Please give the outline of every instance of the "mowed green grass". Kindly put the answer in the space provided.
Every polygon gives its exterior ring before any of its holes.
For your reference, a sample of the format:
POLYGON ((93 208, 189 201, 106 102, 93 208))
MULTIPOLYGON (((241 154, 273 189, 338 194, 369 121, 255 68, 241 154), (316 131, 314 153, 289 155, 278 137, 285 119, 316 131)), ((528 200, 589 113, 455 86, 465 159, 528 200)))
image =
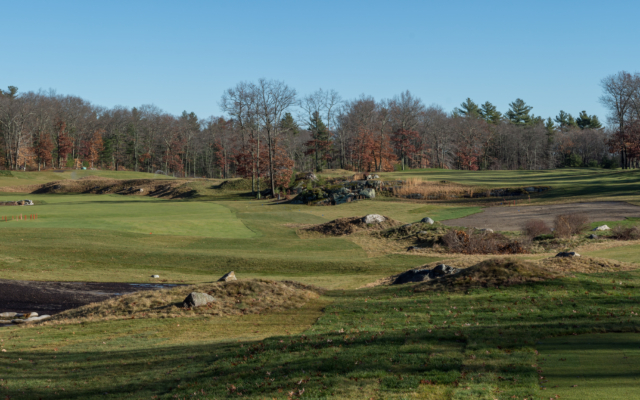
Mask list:
POLYGON ((640 333, 626 333, 592 334, 574 336, 566 336, 548 339, 544 339, 538 347, 539 353, 539 364, 544 370, 545 386, 563 399, 601 400, 599 399, 622 400, 637 398, 637 391, 640 384, 640 333))
MULTIPOLYGON (((599 374, 591 383, 607 398, 605 389, 617 384, 614 395, 635 398, 637 388, 632 383, 639 375, 638 366, 630 365, 638 355, 637 342, 613 337, 607 347, 606 336, 613 332, 637 332, 639 325, 640 275, 636 272, 584 275, 499 289, 476 289, 466 292, 412 292, 412 285, 355 290, 337 290, 296 312, 225 318, 182 318, 126 320, 65 325, 38 326, 0 330, 0 345, 7 351, 0 354, 0 394, 15 399, 90 399, 187 398, 206 399, 229 398, 282 399, 295 398, 386 399, 420 398, 431 399, 546 399, 550 398, 581 399, 582 392, 566 386, 578 379, 566 374, 599 374), (573 340, 594 332, 605 333, 596 346, 573 340), (576 367, 576 371, 558 365, 554 357, 562 357, 576 367), (603 352, 598 355, 589 352, 590 347, 603 352), (598 370, 586 365, 598 361, 598 370)), ((586 379, 577 381, 580 386, 590 384, 586 379)))
MULTIPOLYGON (((22 213, 39 215, 37 220, 17 220, 0 222, 0 272, 9 279, 115 281, 146 282, 153 273, 170 282, 205 282, 213 280, 232 269, 241 277, 267 277, 281 279, 294 279, 327 287, 358 287, 385 276, 433 261, 433 258, 411 255, 395 255, 371 257, 360 247, 346 238, 334 237, 303 239, 297 236, 295 226, 322 223, 340 215, 324 215, 319 211, 339 208, 279 205, 266 201, 191 202, 163 200, 140 196, 98 195, 29 195, 37 204, 32 207, 0 207, 0 216, 22 213)), ((453 211, 464 214, 476 209, 436 207, 426 214, 412 212, 419 204, 363 201, 342 213, 361 215, 371 212, 381 212, 408 222, 453 211)), ((16 200, 16 195, 4 194, 0 200, 16 200)))
MULTIPOLYGON (((221 205, 205 202, 185 202, 164 200, 143 196, 125 196, 113 194, 109 195, 28 195, 37 205, 29 207, 14 207, 10 206, 0 207, 0 217, 9 216, 9 221, 0 223, 7 228, 39 229, 44 228, 67 229, 93 229, 162 235, 187 236, 200 236, 216 238, 250 238, 257 235, 242 223, 230 209, 221 205), (11 220, 11 216, 15 217, 21 213, 27 215, 38 214, 38 220, 11 220)), ((17 200, 17 195, 0 195, 0 201, 17 200)))
POLYGON ((64 170, 64 172, 54 172, 50 170, 48 171, 31 171, 27 172, 15 171, 9 171, 11 176, 0 175, 0 187, 22 186, 27 185, 40 184, 69 179, 78 179, 89 176, 96 176, 104 178, 128 180, 129 179, 172 179, 174 178, 160 174, 126 171, 92 170, 64 170))
POLYGON ((565 201, 577 201, 590 198, 615 198, 638 201, 640 193, 640 170, 611 170, 595 168, 563 169, 527 171, 526 170, 508 171, 468 171, 433 169, 418 169, 380 174, 383 179, 396 179, 419 178, 430 181, 438 181, 445 180, 468 185, 492 188, 514 188, 532 186, 551 186, 551 190, 535 196, 544 200, 565 201))

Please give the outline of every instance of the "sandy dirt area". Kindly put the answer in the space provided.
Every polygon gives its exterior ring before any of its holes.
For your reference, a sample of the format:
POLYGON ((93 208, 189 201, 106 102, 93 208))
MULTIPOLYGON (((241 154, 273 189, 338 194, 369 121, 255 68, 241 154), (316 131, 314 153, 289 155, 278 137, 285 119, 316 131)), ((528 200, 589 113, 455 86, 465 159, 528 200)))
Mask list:
POLYGON ((158 289, 175 285, 114 283, 108 282, 52 282, 5 280, 0 280, 0 312, 36 312, 40 314, 55 314, 65 310, 82 306, 89 303, 102 301, 114 296, 145 290, 158 289))
POLYGON ((462 218, 443 221, 446 225, 473 228, 488 228, 498 231, 520 231, 526 221, 532 219, 541 219, 552 226, 554 220, 557 215, 572 213, 585 213, 591 222, 623 220, 627 217, 640 217, 640 207, 623 202, 589 202, 585 203, 559 204, 555 205, 533 205, 499 206, 485 208, 482 212, 462 218))

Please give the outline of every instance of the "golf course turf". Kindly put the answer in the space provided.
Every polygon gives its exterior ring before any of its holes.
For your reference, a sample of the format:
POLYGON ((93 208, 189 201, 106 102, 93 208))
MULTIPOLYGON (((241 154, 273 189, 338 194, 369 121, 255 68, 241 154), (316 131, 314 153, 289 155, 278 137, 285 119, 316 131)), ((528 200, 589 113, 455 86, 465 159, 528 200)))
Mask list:
MULTIPOLYGON (((214 183, 194 182, 201 196, 171 201, 145 196, 1 193, 0 201, 32 199, 35 207, 0 207, 0 215, 38 214, 38 219, 0 221, 0 270, 2 279, 58 281, 201 284, 214 281, 233 269, 240 280, 261 279, 296 281, 329 289, 323 295, 297 308, 256 314, 213 316, 197 313, 159 318, 134 317, 111 320, 55 321, 39 324, 0 327, 0 399, 139 399, 297 398, 550 399, 627 399, 636 397, 638 377, 640 270, 563 274, 556 278, 510 286, 417 291, 415 284, 362 287, 379 279, 435 261, 470 263, 473 257, 440 253, 413 254, 362 235, 307 237, 298 233, 298 227, 369 214, 380 214, 407 224, 428 217, 445 222, 481 212, 485 199, 454 199, 450 201, 422 202, 385 198, 330 207, 314 207, 251 199, 246 193, 216 190, 214 183)), ((531 197, 534 205, 578 201, 623 201, 640 204, 640 193, 634 185, 639 172, 579 169, 550 171, 463 171, 417 170, 382 174, 383 179, 414 177, 496 187, 551 186, 549 190, 531 197)), ((638 241, 621 242, 586 243, 578 250, 583 257, 598 257, 639 264, 638 241)), ((45 183, 60 173, 46 172, 26 178, 2 177, 0 186, 45 183)), ((547 258, 555 254, 525 254, 512 257, 516 260, 547 258)), ((110 180, 142 177, 109 172, 110 180)), ((633 217, 616 223, 634 225, 633 217)))

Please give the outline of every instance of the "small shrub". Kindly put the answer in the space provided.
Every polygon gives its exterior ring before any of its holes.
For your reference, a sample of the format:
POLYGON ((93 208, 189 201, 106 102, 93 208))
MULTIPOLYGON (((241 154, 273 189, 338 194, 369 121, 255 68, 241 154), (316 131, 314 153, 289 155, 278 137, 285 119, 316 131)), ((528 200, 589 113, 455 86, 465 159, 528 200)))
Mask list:
POLYGON ((589 220, 586 214, 580 213, 573 213, 569 214, 565 214, 557 216, 554 222, 554 236, 562 238, 566 238, 579 233, 587 228, 589 220))
POLYGON ((493 233, 477 234, 472 231, 456 230, 454 228, 441 237, 443 242, 451 252, 466 254, 523 254, 528 252, 528 243, 520 240, 510 240, 501 234, 493 233))
POLYGON ((551 228, 541 219, 531 219, 526 222, 523 228, 523 232, 529 237, 532 238, 536 237, 540 235, 547 234, 551 232, 551 228))
POLYGON ((622 240, 635 240, 640 239, 640 229, 638 226, 630 227, 625 227, 618 225, 613 228, 612 231, 611 237, 615 239, 622 240))

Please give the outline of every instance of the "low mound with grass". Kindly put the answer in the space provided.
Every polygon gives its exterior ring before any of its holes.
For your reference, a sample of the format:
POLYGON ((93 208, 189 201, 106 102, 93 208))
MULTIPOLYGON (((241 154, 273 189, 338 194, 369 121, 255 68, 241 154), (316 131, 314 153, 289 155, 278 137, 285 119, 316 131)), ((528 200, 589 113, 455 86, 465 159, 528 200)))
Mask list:
POLYGON ((545 268, 536 263, 513 258, 496 258, 483 261, 464 270, 456 274, 447 276, 434 280, 418 284, 414 289, 416 291, 421 291, 442 289, 447 290, 467 290, 473 288, 502 287, 534 282, 538 282, 559 277, 561 275, 545 268))
POLYGON ((387 217, 386 216, 384 222, 379 222, 368 224, 364 222, 364 216, 360 217, 341 218, 326 223, 313 226, 303 229, 303 231, 320 233, 324 235, 333 236, 338 236, 349 235, 361 231, 378 231, 402 225, 402 223, 387 217))
POLYGON ((313 286, 289 281, 249 280, 236 281, 174 287, 174 288, 150 291, 144 291, 118 297, 63 312, 54 316, 51 321, 70 322, 140 318, 170 318, 192 316, 223 316, 267 313, 302 307, 309 301, 317 298, 323 293, 323 289, 313 286), (191 292, 207 293, 215 298, 215 302, 196 308, 184 307, 183 302, 191 292))
POLYGON ((628 263, 619 262, 615 260, 599 258, 585 257, 552 257, 538 261, 542 266, 553 272, 566 273, 574 272, 583 273, 595 273, 623 271, 638 269, 638 266, 628 263))

